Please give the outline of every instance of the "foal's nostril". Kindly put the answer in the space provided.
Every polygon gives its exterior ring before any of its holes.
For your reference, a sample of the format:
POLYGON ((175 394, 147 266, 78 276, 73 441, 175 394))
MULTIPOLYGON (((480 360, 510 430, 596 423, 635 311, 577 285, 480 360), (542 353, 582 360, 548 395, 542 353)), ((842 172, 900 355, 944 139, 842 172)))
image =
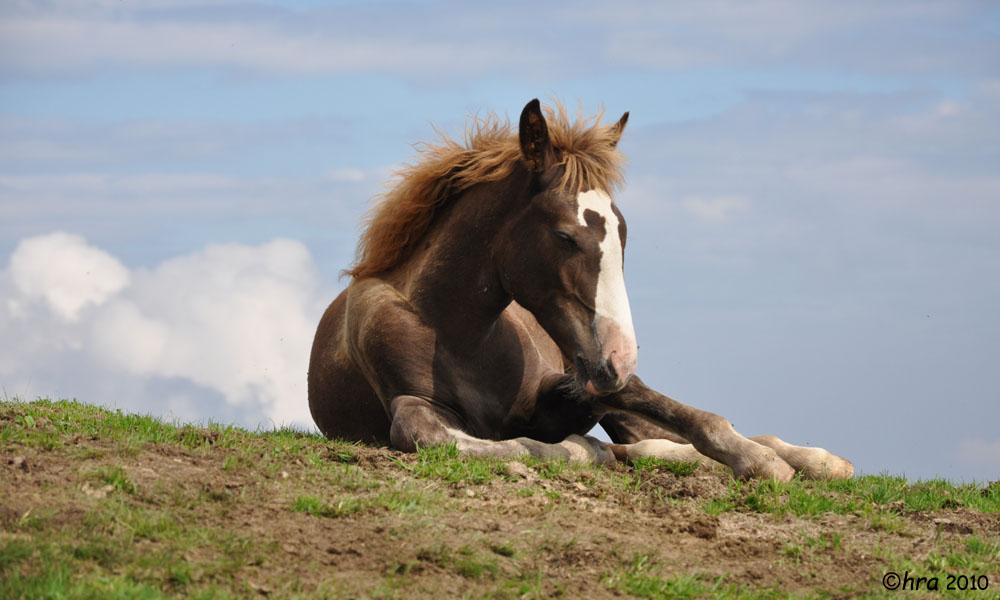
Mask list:
POLYGON ((593 375, 596 383, 603 389, 610 389, 616 386, 619 379, 618 374, 611 360, 602 358, 597 365, 596 371, 593 375))
POLYGON ((577 371, 586 383, 586 390, 592 394, 597 395, 604 394, 619 390, 623 385, 617 369, 610 358, 601 358, 594 362, 588 361, 578 354, 576 358, 577 371))
POLYGON ((610 380, 617 381, 619 377, 619 375, 614 364, 614 360, 615 352, 611 352, 613 353, 607 359, 603 361, 610 376, 610 380))

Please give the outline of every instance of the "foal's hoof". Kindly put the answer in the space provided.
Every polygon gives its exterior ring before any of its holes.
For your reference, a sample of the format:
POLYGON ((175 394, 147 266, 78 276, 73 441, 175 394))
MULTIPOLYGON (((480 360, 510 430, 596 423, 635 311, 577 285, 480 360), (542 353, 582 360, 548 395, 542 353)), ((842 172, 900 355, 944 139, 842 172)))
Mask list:
POLYGON ((849 461, 822 449, 817 448, 813 450, 821 450, 823 453, 817 453, 802 465, 799 471, 803 478, 809 479, 830 480, 851 479, 854 474, 854 465, 849 461))
POLYGON ((762 448, 763 451, 743 465, 737 465, 732 469, 735 476, 742 479, 756 478, 761 479, 772 479, 782 482, 790 481, 795 474, 795 469, 779 456, 771 448, 762 448))
POLYGON ((755 436, 751 440, 766 447, 773 449, 805 479, 831 480, 850 479, 854 473, 854 467, 851 462, 831 453, 823 448, 795 446, 787 443, 773 436, 755 436))
POLYGON ((606 444, 590 436, 582 436, 573 434, 557 445, 566 450, 568 454, 567 459, 571 462, 586 464, 598 464, 612 467, 617 462, 611 448, 606 444))

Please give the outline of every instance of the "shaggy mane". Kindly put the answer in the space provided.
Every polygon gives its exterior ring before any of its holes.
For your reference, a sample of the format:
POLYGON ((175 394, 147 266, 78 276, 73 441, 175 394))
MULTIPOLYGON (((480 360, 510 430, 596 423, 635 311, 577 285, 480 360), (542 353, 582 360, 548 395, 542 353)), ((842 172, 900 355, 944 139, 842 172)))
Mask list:
MULTIPOLYGON (((518 132, 508 122, 491 113, 484 118, 473 117, 465 132, 465 144, 460 143, 444 134, 437 143, 416 145, 422 159, 395 173, 397 183, 377 199, 365 219, 365 228, 359 241, 354 266, 343 273, 358 279, 381 273, 394 267, 407 257, 430 227, 439 208, 459 193, 479 183, 497 181, 508 177, 522 159, 518 132)), ((551 142, 557 151, 558 165, 564 168, 561 184, 564 189, 574 193, 600 188, 610 194, 623 183, 624 157, 616 148, 618 136, 611 126, 601 126, 602 111, 593 117, 585 118, 578 114, 575 121, 571 123, 564 107, 557 103, 555 109, 544 107, 551 142)))

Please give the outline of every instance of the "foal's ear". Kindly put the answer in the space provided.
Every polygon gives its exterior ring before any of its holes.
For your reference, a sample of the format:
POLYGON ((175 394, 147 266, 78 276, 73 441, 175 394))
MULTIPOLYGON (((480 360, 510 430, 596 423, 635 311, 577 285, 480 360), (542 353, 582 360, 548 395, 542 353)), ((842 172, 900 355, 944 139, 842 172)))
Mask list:
POLYGON ((629 113, 627 110, 615 125, 610 127, 610 133, 612 140, 612 146, 617 146, 629 117, 629 113))
POLYGON ((554 151, 550 141, 547 124, 541 110, 538 99, 532 99, 524 108, 521 114, 519 124, 519 138, 523 157, 532 171, 541 172, 548 168, 554 161, 554 151))

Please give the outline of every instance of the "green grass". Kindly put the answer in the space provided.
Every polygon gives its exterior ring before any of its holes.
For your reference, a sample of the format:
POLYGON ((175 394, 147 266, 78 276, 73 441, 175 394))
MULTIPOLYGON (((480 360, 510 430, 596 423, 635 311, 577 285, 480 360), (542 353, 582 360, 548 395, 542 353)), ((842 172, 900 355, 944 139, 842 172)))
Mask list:
POLYGON ((260 554, 269 550, 271 546, 251 543, 248 538, 222 528, 206 528, 195 521, 159 508, 133 504, 127 499, 109 498, 98 504, 79 521, 40 528, 19 524, 10 533, 22 536, 30 531, 31 537, 0 538, 0 598, 163 598, 178 595, 197 597, 228 597, 225 590, 217 589, 213 582, 220 577, 233 577, 243 566, 262 560, 260 554), (210 560, 195 564, 183 559, 184 554, 193 548, 205 545, 207 540, 215 554, 210 560), (148 552, 136 552, 137 543, 153 544, 156 549, 148 552))
POLYGON ((452 570, 467 579, 495 578, 499 572, 498 559, 494 556, 478 552, 468 546, 462 546, 457 549, 453 549, 442 543, 434 546, 420 549, 417 553, 417 559, 434 564, 442 568, 452 570))
POLYGON ((727 513, 764 523, 786 524, 800 518, 803 526, 762 547, 774 567, 822 575, 824 569, 862 551, 878 558, 877 573, 859 570, 859 581, 876 581, 886 569, 924 574, 981 573, 994 574, 1000 561, 1000 543, 985 531, 959 535, 949 530, 927 540, 928 511, 955 510, 1000 513, 1000 485, 956 485, 943 480, 916 481, 882 474, 838 482, 729 480, 723 492, 702 498, 670 497, 675 478, 692 476, 698 465, 644 458, 614 469, 526 458, 527 475, 502 460, 462 457, 454 445, 421 448, 415 455, 403 456, 288 428, 253 431, 216 423, 182 424, 72 402, 43 400, 35 402, 0 402, 0 454, 27 457, 28 471, 0 463, 0 516, 0 598, 314 598, 337 597, 405 598, 432 594, 421 586, 440 578, 457 580, 445 594, 471 598, 543 598, 576 596, 575 564, 588 564, 587 586, 604 586, 605 592, 643 598, 804 598, 836 596, 840 592, 787 594, 772 582, 750 588, 719 576, 722 571, 683 570, 649 552, 627 558, 617 543, 579 533, 580 515, 627 514, 653 527, 674 517, 662 510, 699 508, 725 521, 727 513), (304 531, 319 542, 301 549, 268 528, 267 518, 284 519, 282 532, 304 531), (352 544, 382 538, 381 554, 350 555, 352 544), (921 552, 905 554, 894 545, 923 534, 921 552), (852 515, 837 521, 853 531, 824 529, 823 515, 852 515), (878 540, 879 547, 858 547, 854 531, 878 540), (349 532, 338 542, 325 542, 330 532, 349 532), (303 584, 299 573, 323 574, 303 584), (26 480, 37 487, 16 496, 26 480), (16 512, 7 508, 10 498, 20 498, 16 512))
POLYGON ((852 514, 869 516, 874 528, 893 529, 894 515, 903 512, 927 511, 963 507, 982 512, 993 513, 1000 512, 1000 486, 985 487, 975 484, 955 484, 942 480, 919 481, 912 484, 902 477, 882 475, 878 476, 864 476, 842 481, 806 481, 796 480, 786 483, 770 480, 745 482, 732 479, 727 496, 709 499, 704 506, 706 512, 716 515, 733 510, 739 510, 779 516, 789 514, 799 517, 810 518, 825 514, 852 514))
POLYGON ((574 465, 563 459, 543 459, 535 457, 527 456, 523 459, 524 464, 532 470, 536 475, 542 479, 551 480, 565 477, 575 470, 581 467, 578 465, 574 465))
MULTIPOLYGON (((993 590, 1000 578, 1000 541, 991 536, 974 535, 961 541, 937 542, 934 548, 921 558, 888 552, 888 570, 901 575, 907 572, 913 580, 918 577, 933 578, 937 580, 938 591, 934 592, 932 597, 965 598, 995 598, 997 594, 993 590), (949 575, 954 578, 960 576, 982 578, 988 580, 988 589, 969 590, 947 589, 949 575)), ((895 597, 887 594, 886 598, 895 597)))
POLYGON ((635 472, 640 473, 663 471, 669 472, 679 477, 686 477, 695 473, 699 464, 698 462, 686 462, 666 460, 654 457, 639 457, 641 458, 632 459, 631 463, 635 472))
MULTIPOLYGON (((31 458, 30 451, 60 455, 80 463, 78 485, 54 493, 74 500, 85 508, 67 512, 54 505, 32 508, 13 521, 0 521, 0 598, 243 598, 255 593, 238 574, 268 560, 277 542, 252 538, 224 518, 234 507, 259 505, 265 498, 252 482, 266 476, 279 480, 281 471, 310 466, 309 478, 346 492, 371 489, 374 484, 350 464, 356 461, 352 445, 289 429, 252 432, 232 426, 209 423, 203 426, 181 425, 146 416, 128 414, 71 401, 43 401, 0 403, 0 454, 28 454, 32 471, 43 457, 31 458), (166 446, 183 456, 218 456, 220 472, 253 478, 249 485, 236 489, 194 482, 186 486, 140 485, 124 465, 143 452, 166 446), (87 489, 101 492, 88 499, 87 489), (95 446, 79 445, 81 439, 95 446)), ((363 500, 366 511, 416 511, 436 498, 433 494, 404 485, 385 488, 363 500)), ((357 504, 330 502, 327 511, 350 512, 357 504)))
POLYGON ((386 487, 375 494, 363 495, 344 494, 336 495, 327 501, 317 497, 304 495, 296 497, 291 506, 291 511, 305 513, 316 517, 333 518, 345 517, 361 513, 376 513, 380 511, 386 511, 398 514, 424 514, 436 512, 444 503, 443 496, 439 493, 423 489, 414 485, 405 483, 386 487))
POLYGON ((298 512, 302 512, 316 517, 335 518, 354 514, 364 509, 364 505, 359 498, 350 496, 340 498, 332 502, 326 502, 315 497, 309 496, 298 496, 292 505, 291 510, 298 512))
POLYGON ((508 543, 502 544, 490 544, 490 550, 496 554, 509 558, 514 556, 516 552, 513 546, 508 543))
MULTIPOLYGON (((726 581, 726 576, 711 575, 703 572, 684 572, 667 575, 662 573, 667 565, 657 562, 650 553, 634 553, 631 561, 601 576, 601 584, 617 594, 627 594, 634 597, 655 600, 675 600, 711 598, 717 600, 815 600, 838 597, 823 593, 804 592, 792 593, 778 586, 755 589, 726 581)), ((781 554, 794 562, 799 562, 806 554, 800 546, 789 544, 782 548, 781 554)))
POLYGON ((4 428, 0 436, 0 442, 16 442, 24 445, 51 449, 63 445, 64 441, 55 446, 45 443, 46 435, 67 436, 78 435, 115 441, 128 451, 146 444, 177 443, 192 448, 217 444, 230 447, 238 445, 250 436, 249 432, 232 426, 210 423, 204 428, 165 422, 153 416, 124 413, 119 410, 109 410, 73 401, 40 399, 30 403, 15 402, 6 404, 7 410, 13 412, 13 423, 22 427, 4 428))
POLYGON ((129 494, 135 493, 137 489, 135 485, 120 466, 105 466, 95 469, 90 473, 90 477, 98 481, 109 485, 115 490, 129 494))
POLYGON ((991 569, 995 572, 1000 564, 1000 540, 973 535, 960 544, 953 545, 949 547, 940 547, 929 553, 923 562, 923 567, 927 570, 935 572, 989 573, 991 569))
POLYGON ((417 462, 411 466, 401 462, 399 464, 412 471, 415 477, 440 480, 449 483, 462 483, 477 485, 491 481, 499 477, 507 478, 508 473, 504 461, 490 458, 478 458, 461 456, 455 443, 417 448, 417 462))
POLYGON ((843 540, 843 533, 837 532, 822 532, 818 535, 814 536, 803 534, 802 538, 805 545, 813 551, 826 551, 835 552, 841 549, 843 540))
POLYGON ((605 575, 601 582, 607 588, 639 597, 654 600, 666 600, 699 598, 719 590, 721 579, 711 582, 707 581, 703 576, 685 573, 665 577, 654 573, 660 565, 656 564, 648 554, 636 554, 629 565, 605 575))

